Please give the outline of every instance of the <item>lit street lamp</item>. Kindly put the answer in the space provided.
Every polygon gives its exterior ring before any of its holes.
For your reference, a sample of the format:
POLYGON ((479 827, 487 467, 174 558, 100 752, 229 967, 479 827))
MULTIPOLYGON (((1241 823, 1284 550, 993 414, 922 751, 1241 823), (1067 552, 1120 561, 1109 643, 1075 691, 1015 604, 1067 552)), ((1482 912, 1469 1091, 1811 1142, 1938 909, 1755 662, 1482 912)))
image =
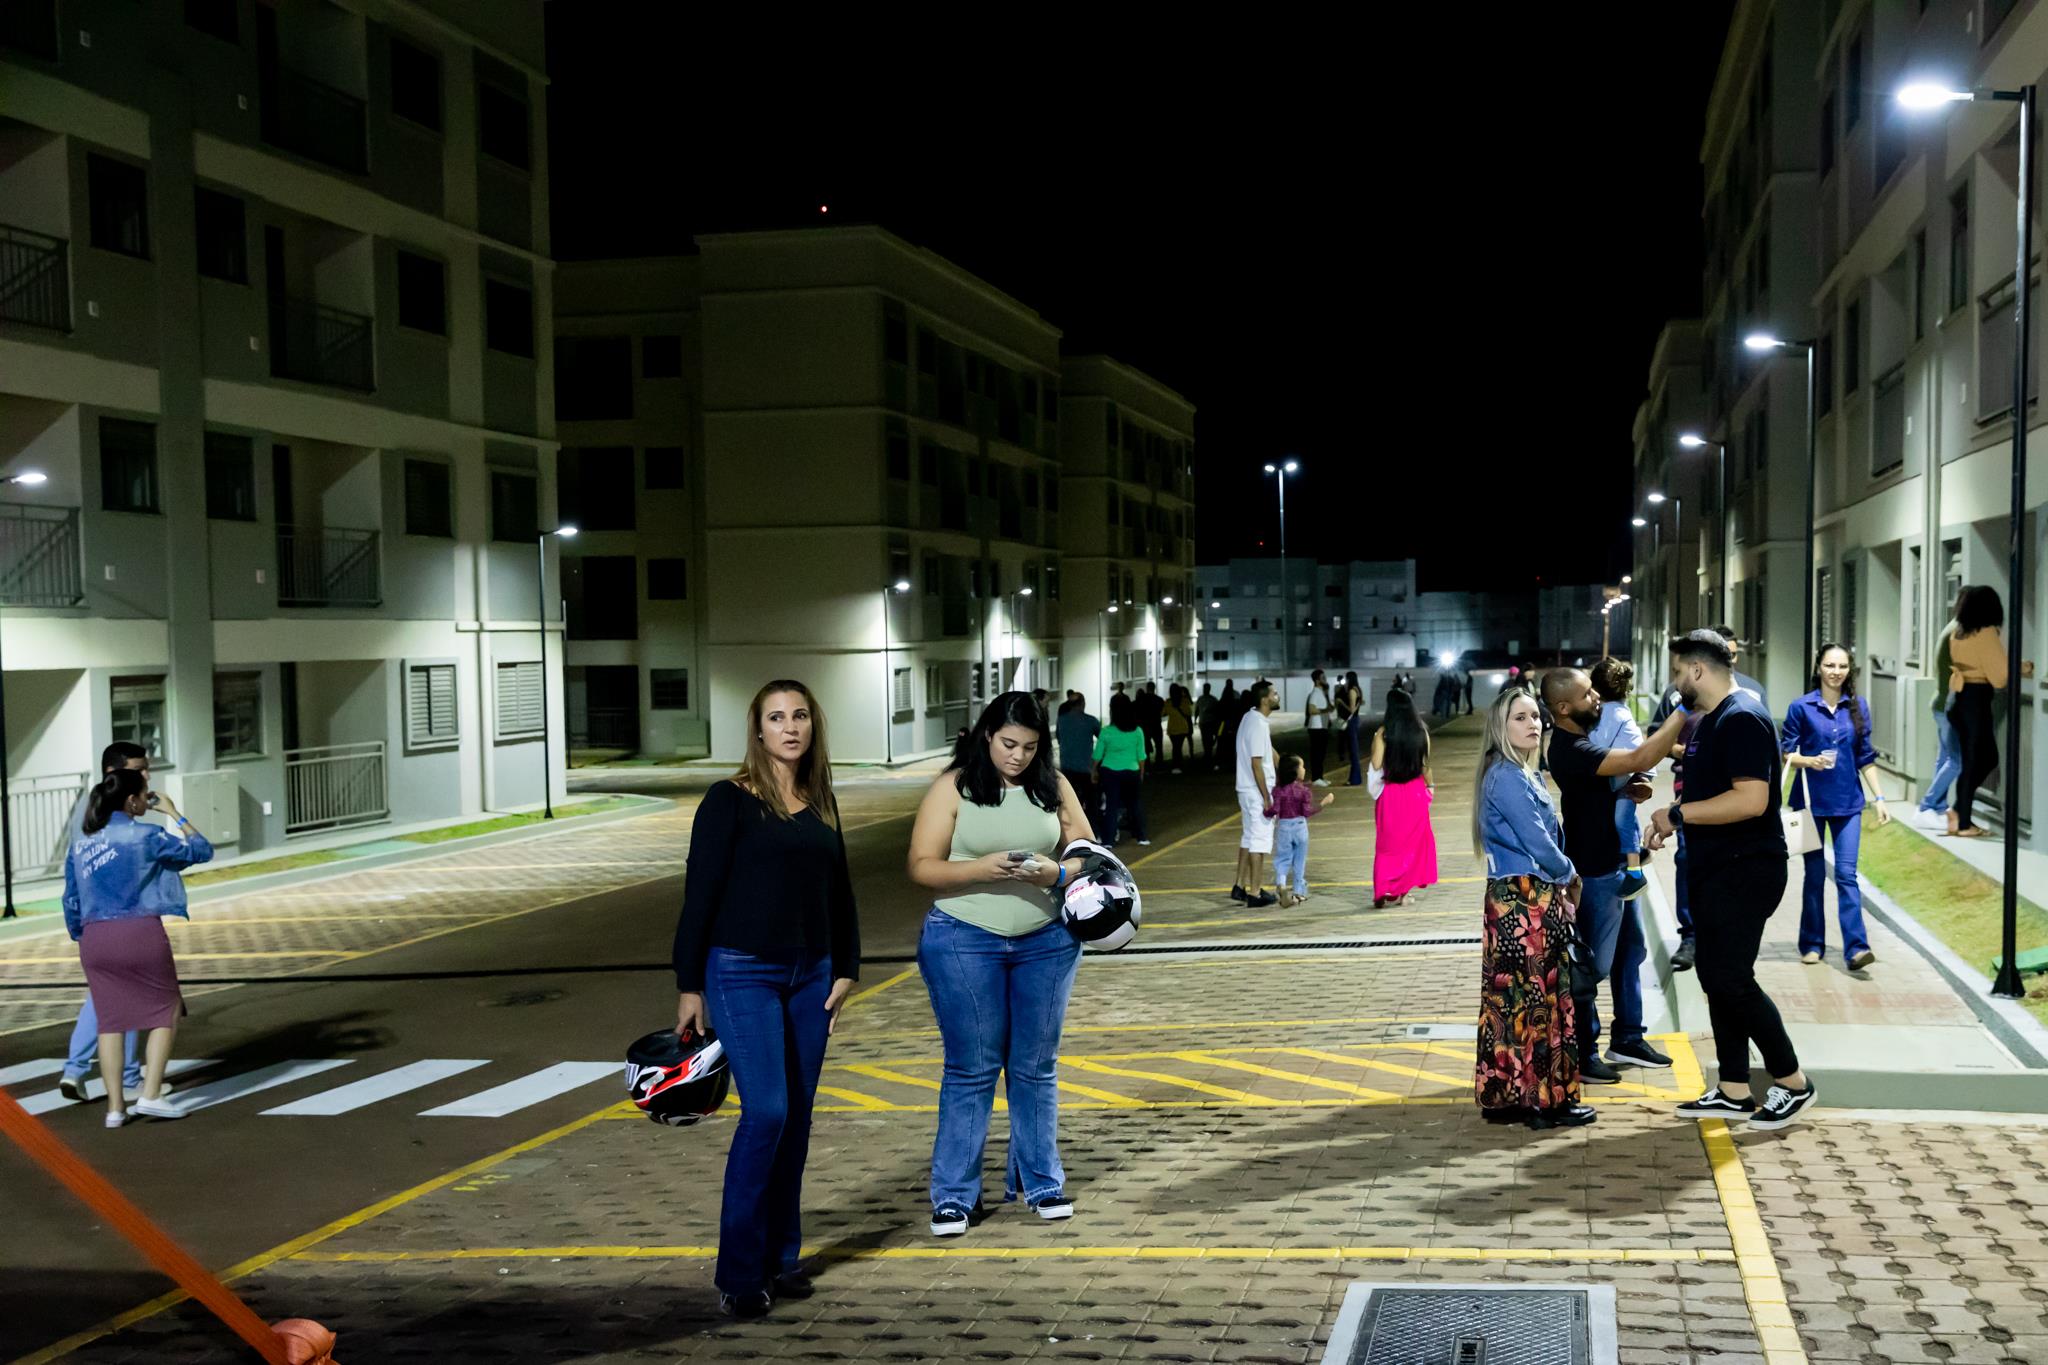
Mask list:
POLYGON ((1780 350, 1798 350, 1804 353, 1806 364, 1807 411, 1806 434, 1804 574, 1801 663, 1812 656, 1816 643, 1814 639, 1816 534, 1815 511, 1817 469, 1817 385, 1816 342, 1786 340, 1767 333, 1754 333, 1744 338, 1744 348, 1759 354, 1780 350))
POLYGON ((538 613, 537 624, 540 640, 540 662, 543 759, 544 819, 553 820, 552 803, 551 751, 548 700, 546 647, 547 640, 545 615, 546 591, 546 542, 550 535, 566 540, 576 538, 579 528, 572 523, 539 534, 537 538, 538 560, 538 613))
POLYGON ((1281 596, 1282 602, 1283 654, 1279 685, 1284 698, 1286 676, 1291 667, 1291 616, 1294 609, 1288 592, 1285 509, 1285 485, 1288 475, 1299 473, 1299 463, 1293 459, 1288 459, 1278 465, 1268 463, 1264 465, 1264 472, 1275 476, 1278 488, 1281 596))
POLYGON ((1669 500, 1674 507, 1674 574, 1679 580, 1678 588, 1669 593, 1666 599, 1668 632, 1667 637, 1676 635, 1682 625, 1682 614, 1677 605, 1679 593, 1683 588, 1682 562, 1685 545, 1682 528, 1682 497, 1669 497, 1657 490, 1646 493, 1646 501, 1653 505, 1661 505, 1669 500))
MULTIPOLYGON (((1104 610, 1098 613, 1098 635, 1099 705, 1106 708, 1108 703, 1109 675, 1105 616, 1117 614, 1119 607, 1112 601, 1104 610)), ((1106 709, 1100 714, 1107 715, 1106 709)))
POLYGON ((1725 443, 1711 441, 1695 433, 1688 432, 1678 436, 1678 444, 1687 449, 1711 447, 1717 452, 1717 543, 1715 553, 1719 568, 1719 610, 1716 614, 1725 620, 1733 617, 1729 602, 1729 581, 1728 548, 1730 530, 1728 516, 1728 492, 1725 443))
POLYGON ((890 632, 890 595, 908 593, 912 585, 908 579, 899 578, 881 590, 883 632, 884 636, 883 662, 884 666, 883 695, 885 714, 885 763, 893 763, 893 728, 894 724, 893 679, 890 632))
MULTIPOLYGON (((4 660, 0 660, 0 884, 4 884, 4 892, 0 892, 0 918, 12 919, 18 917, 13 898, 13 869, 11 811, 8 789, 8 761, 4 716, 4 660)), ((0 478, 0 486, 38 487, 47 482, 47 475, 41 471, 31 470, 0 478)))
POLYGON ((1992 994, 2017 999, 2025 994, 2017 967, 2016 925, 2019 872, 2022 638, 2025 622, 2024 598, 2026 525, 2027 431, 2031 334, 2029 301, 2031 269, 2037 86, 2031 83, 2012 90, 1960 91, 1921 82, 1900 88, 1896 100, 1906 110, 1927 111, 1958 102, 2018 103, 2017 238, 2015 281, 2015 339, 2013 349, 2011 496, 2009 530, 2009 589, 2008 680, 2006 692, 2007 744, 2001 802, 2004 830, 2002 953, 1992 994))

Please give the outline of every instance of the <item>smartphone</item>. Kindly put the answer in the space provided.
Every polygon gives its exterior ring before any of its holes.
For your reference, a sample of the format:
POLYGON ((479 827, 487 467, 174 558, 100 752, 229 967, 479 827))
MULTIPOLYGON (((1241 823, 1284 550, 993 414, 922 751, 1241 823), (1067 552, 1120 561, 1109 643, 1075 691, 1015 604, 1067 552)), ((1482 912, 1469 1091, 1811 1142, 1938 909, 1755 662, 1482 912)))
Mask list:
POLYGON ((1031 855, 1025 851, 1019 851, 1013 850, 1008 853, 1008 860, 1013 863, 1021 863, 1027 861, 1031 855))
POLYGON ((156 792, 152 791, 147 793, 146 801, 149 807, 153 809, 159 806, 160 802, 160 797, 156 792))

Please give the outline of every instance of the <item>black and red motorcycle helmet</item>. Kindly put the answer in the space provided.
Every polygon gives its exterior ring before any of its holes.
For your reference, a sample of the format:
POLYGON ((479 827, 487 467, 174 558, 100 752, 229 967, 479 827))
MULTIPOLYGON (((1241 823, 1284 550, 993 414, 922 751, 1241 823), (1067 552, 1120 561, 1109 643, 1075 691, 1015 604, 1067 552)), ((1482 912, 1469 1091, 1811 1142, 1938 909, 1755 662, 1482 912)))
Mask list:
POLYGON ((625 1076, 627 1088, 634 1104, 655 1122, 670 1126, 690 1126, 718 1110, 729 1092, 730 1075, 722 1045, 712 1031, 678 1033, 673 1027, 647 1034, 629 1047, 625 1076))

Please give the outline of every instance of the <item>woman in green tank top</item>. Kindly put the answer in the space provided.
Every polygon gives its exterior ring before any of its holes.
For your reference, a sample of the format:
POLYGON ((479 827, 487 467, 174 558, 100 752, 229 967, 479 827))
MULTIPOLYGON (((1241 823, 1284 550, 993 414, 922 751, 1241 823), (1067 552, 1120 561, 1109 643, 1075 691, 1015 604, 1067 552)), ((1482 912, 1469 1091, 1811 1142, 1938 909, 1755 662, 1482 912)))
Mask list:
POLYGON ((1045 710, 1026 692, 1008 692, 994 700, 956 751, 953 763, 931 786, 918 811, 908 858, 909 877, 936 894, 920 938, 918 961, 942 1036, 945 1057, 931 1175, 932 1233, 957 1236, 982 1216, 981 1169, 997 1074, 1006 1071, 1011 1125, 1010 1161, 1005 1198, 1022 1197, 1043 1219, 1068 1218, 1072 1212, 1057 1148, 1057 1054, 1064 1014, 1082 948, 1061 923, 1056 895, 1080 862, 1060 863, 1058 855, 1072 840, 1093 838, 1088 819, 1072 787, 1053 765, 1053 746, 1045 710))

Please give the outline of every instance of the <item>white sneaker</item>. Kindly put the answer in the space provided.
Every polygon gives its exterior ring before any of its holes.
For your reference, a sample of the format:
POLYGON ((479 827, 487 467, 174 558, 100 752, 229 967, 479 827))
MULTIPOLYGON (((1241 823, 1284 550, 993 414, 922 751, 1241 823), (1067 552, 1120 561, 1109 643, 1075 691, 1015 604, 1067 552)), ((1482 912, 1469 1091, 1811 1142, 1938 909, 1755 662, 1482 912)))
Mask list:
POLYGON ((158 1099, 140 1099, 133 1104, 132 1113, 160 1120, 177 1120, 187 1117, 187 1111, 159 1097, 158 1099))
POLYGON ((1918 827, 1941 831, 1945 831, 1947 826, 1947 817, 1946 812, 1916 809, 1913 821, 1918 827))
POLYGON ((1327 788, 1331 784, 1325 779, 1319 778, 1314 780, 1313 786, 1321 788, 1327 788))
POLYGON ((131 1115, 124 1113, 107 1113, 104 1118, 104 1126, 109 1129, 116 1129, 126 1126, 131 1120, 131 1115))

